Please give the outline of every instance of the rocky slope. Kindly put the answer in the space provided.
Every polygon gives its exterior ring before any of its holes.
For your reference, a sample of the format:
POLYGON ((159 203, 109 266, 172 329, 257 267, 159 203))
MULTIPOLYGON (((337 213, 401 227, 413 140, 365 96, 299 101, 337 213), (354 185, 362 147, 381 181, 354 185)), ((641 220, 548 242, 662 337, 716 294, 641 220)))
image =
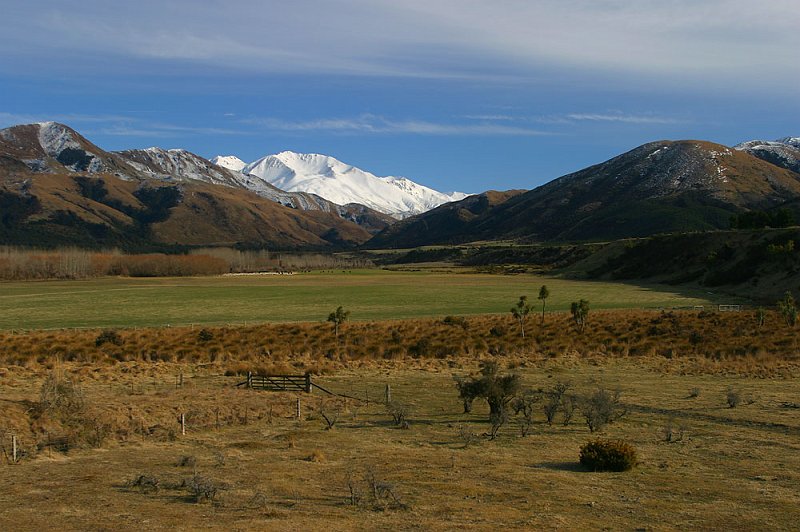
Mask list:
MULTIPOLYGON (((160 249, 190 245, 241 244, 282 248, 328 248, 354 245, 369 239, 370 232, 333 212, 296 210, 260 196, 242 187, 234 174, 186 151, 153 149, 113 153, 105 152, 65 125, 48 122, 18 126, 0 130, 0 243, 26 245, 120 246, 131 249, 160 249)), ((363 214, 354 209, 352 217, 363 214)))

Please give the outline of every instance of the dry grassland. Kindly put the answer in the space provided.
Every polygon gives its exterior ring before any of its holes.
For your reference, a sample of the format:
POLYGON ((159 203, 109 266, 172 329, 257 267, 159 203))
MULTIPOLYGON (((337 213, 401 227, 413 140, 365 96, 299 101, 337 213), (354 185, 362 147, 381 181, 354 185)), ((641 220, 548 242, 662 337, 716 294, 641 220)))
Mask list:
MULTIPOLYGON (((578 464, 578 448, 592 437, 579 414, 565 427, 558 416, 550 427, 539 412, 531 435, 520 437, 518 418, 502 428, 496 441, 487 440, 486 406, 477 403, 473 414, 463 415, 451 376, 475 370, 475 362, 462 359, 372 363, 338 371, 317 381, 328 389, 364 400, 336 399, 327 396, 253 391, 233 388, 236 379, 201 368, 190 376, 188 366, 133 363, 98 369, 98 379, 81 379, 85 400, 112 429, 100 448, 34 449, 17 464, 0 466, 0 519, 8 530, 63 529, 67 530, 322 529, 600 529, 793 529, 800 515, 800 424, 797 410, 785 405, 798 399, 798 382, 792 378, 761 379, 682 374, 682 363, 661 358, 621 359, 567 357, 521 361, 516 369, 527 386, 547 388, 557 381, 570 382, 578 393, 602 386, 620 389, 629 414, 604 429, 602 437, 625 439, 638 449, 640 464, 625 474, 585 472, 578 464), (395 401, 409 406, 409 429, 395 427, 380 400, 388 383, 395 401), (221 489, 212 501, 198 502, 184 486, 196 473, 221 489), (372 471, 378 483, 389 483, 396 499, 373 500, 365 477, 372 471), (731 385, 754 402, 728 408, 726 391, 731 385), (664 430, 669 424, 684 431, 681 441, 665 442, 664 430), (159 490, 129 484, 142 476, 158 480, 159 490), (319 408, 329 416, 340 408, 335 428, 327 430, 319 408), (171 375, 187 370, 184 388, 175 388, 171 375), (187 411, 187 435, 180 434, 177 416, 187 411), (352 506, 347 477, 362 498, 352 506), (296 398, 302 402, 301 420, 293 418, 296 398)), ((23 409, 37 401, 46 372, 14 368, 3 377, 3 422, 24 415, 23 409)), ((66 372, 81 374, 81 368, 65 364, 66 372)))
POLYGON ((800 391, 796 333, 772 314, 760 328, 751 314, 623 312, 592 313, 585 333, 578 333, 565 315, 552 314, 543 327, 531 319, 524 341, 507 316, 481 316, 462 321, 424 320, 348 324, 337 345, 329 325, 280 324, 250 328, 214 328, 203 342, 196 328, 118 331, 120 344, 95 342, 100 330, 3 334, 0 376, 0 521, 6 530, 211 529, 238 530, 558 529, 793 529, 800 518, 800 391), (515 416, 489 441, 486 403, 476 402, 474 412, 465 415, 452 377, 476 372, 479 360, 492 360, 521 375, 525 387, 548 390, 557 382, 570 382, 572 391, 582 396, 600 387, 619 390, 627 415, 604 428, 601 437, 625 439, 637 448, 640 465, 626 473, 585 472, 578 464, 579 447, 594 437, 578 411, 566 426, 560 413, 549 426, 538 403, 532 433, 522 438, 520 416, 515 416), (319 373, 314 382, 349 399, 320 393, 259 392, 235 387, 245 369, 319 373), (395 403, 408 408, 408 429, 396 427, 382 400, 388 383, 395 403), (50 393, 60 381, 60 397, 77 397, 74 407, 58 408, 50 393), (19 463, 10 463, 10 435, 18 437, 19 463), (726 403, 729 391, 742 399, 734 409, 726 403), (294 418, 297 397, 301 400, 301 419, 294 418), (181 435, 179 415, 185 416, 187 433, 181 435), (330 431, 323 416, 337 420, 330 431), (452 343, 455 351, 436 351, 452 343))

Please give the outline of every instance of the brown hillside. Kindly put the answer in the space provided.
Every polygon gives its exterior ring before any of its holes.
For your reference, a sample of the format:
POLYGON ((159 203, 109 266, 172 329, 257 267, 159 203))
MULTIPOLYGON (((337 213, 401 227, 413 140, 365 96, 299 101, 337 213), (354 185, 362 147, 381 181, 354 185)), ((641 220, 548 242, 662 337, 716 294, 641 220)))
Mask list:
POLYGON ((435 210, 417 217, 413 223, 391 228, 369 242, 370 247, 403 247, 476 241, 520 239, 529 241, 598 240, 645 236, 660 233, 728 228, 731 215, 751 210, 769 210, 800 198, 800 175, 762 160, 747 153, 709 142, 691 141, 663 141, 646 144, 605 162, 565 176, 466 218, 460 216, 462 206, 468 208, 469 199, 449 205, 447 211, 435 210), (440 231, 441 217, 449 220, 445 231, 440 231))
POLYGON ((118 246, 133 249, 172 246, 195 246, 238 243, 281 248, 326 248, 357 245, 367 240, 371 234, 355 222, 360 216, 368 227, 385 227, 382 221, 354 207, 325 211, 307 211, 291 208, 237 186, 235 176, 186 151, 140 150, 122 154, 105 152, 68 127, 53 122, 12 127, 0 131, 0 244, 51 246, 69 244, 87 247, 118 246))

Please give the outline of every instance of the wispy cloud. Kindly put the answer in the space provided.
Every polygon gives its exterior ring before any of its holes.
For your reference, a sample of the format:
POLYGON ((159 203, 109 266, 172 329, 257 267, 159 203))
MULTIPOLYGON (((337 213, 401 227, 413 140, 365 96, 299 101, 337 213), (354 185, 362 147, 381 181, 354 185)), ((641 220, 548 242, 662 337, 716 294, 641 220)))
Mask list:
POLYGON ((270 2, 252 0, 198 3, 190 0, 142 0, 132 3, 85 0, 80 3, 45 0, 18 4, 4 12, 5 29, 0 35, 0 47, 17 52, 0 56, 0 66, 28 53, 56 67, 67 53, 82 60, 68 63, 73 68, 94 69, 105 56, 132 58, 158 63, 210 66, 247 73, 286 72, 372 76, 418 76, 436 78, 536 77, 545 68, 571 72, 620 74, 723 84, 735 79, 740 85, 761 86, 800 80, 795 54, 800 45, 800 13, 795 0, 770 0, 753 9, 752 0, 554 0, 485 2, 481 0, 361 0, 270 2))
POLYGON ((689 123, 684 119, 667 116, 662 116, 655 113, 628 113, 621 111, 607 111, 603 112, 579 112, 539 116, 532 116, 525 114, 514 115, 506 114, 477 114, 463 115, 467 119, 484 122, 502 122, 531 123, 551 125, 572 125, 583 122, 616 123, 645 125, 649 124, 660 125, 682 124, 689 123))
POLYGON ((632 124, 660 124, 664 125, 685 123, 686 121, 670 117, 666 117, 644 114, 646 115, 640 115, 617 113, 572 113, 565 115, 565 118, 572 121, 609 122, 625 123, 632 124))
POLYGON ((511 121, 520 120, 520 117, 510 115, 498 114, 478 114, 474 115, 465 115, 464 118, 472 120, 487 121, 511 121))
POLYGON ((255 125, 268 130, 291 132, 326 132, 346 134, 396 134, 474 136, 533 136, 552 135, 550 132, 529 128, 490 123, 443 123, 412 119, 402 120, 387 119, 379 116, 366 114, 353 118, 318 119, 301 121, 290 121, 273 118, 254 118, 242 120, 243 123, 255 125))

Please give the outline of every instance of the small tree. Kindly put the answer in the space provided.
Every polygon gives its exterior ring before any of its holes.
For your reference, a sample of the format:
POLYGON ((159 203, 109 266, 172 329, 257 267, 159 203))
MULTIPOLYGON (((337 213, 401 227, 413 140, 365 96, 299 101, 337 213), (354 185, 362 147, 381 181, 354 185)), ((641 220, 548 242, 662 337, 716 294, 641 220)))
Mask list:
POLYGON ((787 290, 782 300, 778 302, 778 307, 787 324, 792 327, 794 327, 797 321, 798 315, 798 311, 795 300, 790 291, 787 290))
POLYGON ((528 315, 531 311, 532 307, 527 301, 527 296, 522 295, 519 299, 515 307, 511 307, 511 312, 514 318, 518 321, 520 328, 522 337, 525 338, 524 326, 524 322, 528 315))
POLYGON ((620 404, 620 390, 610 391, 601 387, 596 390, 590 395, 583 398, 581 406, 581 411, 584 416, 588 427, 592 433, 601 430, 607 424, 612 423, 625 415, 628 411, 620 404))
POLYGON ((583 331, 586 324, 589 312, 589 300, 582 299, 578 302, 572 302, 570 311, 574 320, 580 331, 583 331))
POLYGON ((460 396, 466 405, 476 398, 482 398, 486 400, 490 408, 489 421, 492 425, 491 437, 494 437, 499 429, 508 418, 508 405, 520 390, 520 380, 518 375, 514 374, 503 375, 499 373, 499 365, 493 361, 481 362, 481 370, 479 375, 465 379, 457 380, 457 386, 460 392, 460 396))
POLYGON ((541 323, 544 323, 545 317, 545 313, 546 301, 550 294, 549 290, 546 285, 542 285, 539 290, 538 299, 542 301, 542 306, 541 323))
POLYGON ((351 311, 345 311, 341 305, 335 311, 330 313, 327 319, 328 322, 332 322, 334 325, 335 335, 337 339, 340 325, 347 321, 351 311))

